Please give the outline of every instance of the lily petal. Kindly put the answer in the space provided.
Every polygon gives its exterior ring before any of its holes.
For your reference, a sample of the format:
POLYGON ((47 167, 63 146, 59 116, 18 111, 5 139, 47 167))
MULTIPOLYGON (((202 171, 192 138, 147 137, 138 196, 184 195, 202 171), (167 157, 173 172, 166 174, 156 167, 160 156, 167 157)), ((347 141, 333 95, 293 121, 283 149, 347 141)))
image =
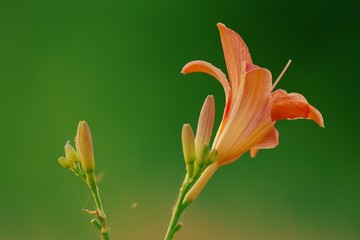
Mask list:
POLYGON ((271 74, 267 69, 261 68, 257 68, 247 73, 244 79, 241 83, 241 90, 235 98, 233 108, 223 129, 218 131, 214 141, 213 148, 218 149, 218 156, 216 160, 220 165, 225 165, 234 161, 244 153, 264 140, 274 128, 271 119, 270 91, 271 87, 271 74))
POLYGON ((212 76, 218 80, 221 84, 223 86, 226 98, 226 101, 228 101, 230 90, 230 85, 227 79, 225 74, 218 68, 207 62, 206 61, 196 60, 197 61, 192 61, 186 64, 183 68, 181 72, 182 74, 186 74, 195 72, 199 72, 206 73, 212 76))
POLYGON ((310 109, 310 110, 309 114, 307 118, 312 120, 316 122, 319 126, 324 128, 325 127, 324 125, 324 121, 321 113, 315 108, 311 105, 310 106, 309 105, 310 109))
POLYGON ((320 127, 324 127, 324 123, 323 118, 320 112, 315 108, 309 104, 304 96, 300 94, 296 93, 288 93, 282 89, 278 89, 271 94, 272 98, 272 111, 271 109, 272 120, 275 121, 285 119, 289 119, 289 120, 302 118, 314 120, 320 127))
POLYGON ((279 134, 278 130, 274 128, 262 141, 263 142, 258 143, 255 147, 251 149, 250 153, 251 157, 255 158, 257 154, 260 149, 268 149, 276 147, 279 143, 279 134))
POLYGON ((239 34, 228 28, 222 23, 217 24, 219 30, 225 59, 229 77, 231 85, 233 92, 237 90, 240 85, 242 69, 242 62, 244 61, 247 65, 246 69, 252 69, 252 60, 247 46, 239 34))

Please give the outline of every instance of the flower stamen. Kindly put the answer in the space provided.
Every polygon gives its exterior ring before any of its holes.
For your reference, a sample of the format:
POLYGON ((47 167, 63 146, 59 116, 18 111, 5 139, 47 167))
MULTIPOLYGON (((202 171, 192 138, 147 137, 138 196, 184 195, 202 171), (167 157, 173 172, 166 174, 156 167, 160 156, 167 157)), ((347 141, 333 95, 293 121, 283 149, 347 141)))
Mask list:
POLYGON ((271 90, 272 92, 276 86, 279 82, 287 70, 291 63, 292 62, 291 59, 289 59, 286 65, 279 76, 278 77, 274 83, 271 90))

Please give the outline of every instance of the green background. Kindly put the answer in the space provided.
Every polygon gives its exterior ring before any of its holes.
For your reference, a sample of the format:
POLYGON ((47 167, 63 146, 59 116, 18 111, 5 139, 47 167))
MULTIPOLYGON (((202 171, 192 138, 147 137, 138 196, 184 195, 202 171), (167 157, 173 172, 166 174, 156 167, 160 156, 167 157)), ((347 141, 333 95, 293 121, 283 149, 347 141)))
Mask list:
POLYGON ((261 151, 253 161, 247 153, 234 163, 219 170, 198 198, 185 212, 182 219, 184 226, 176 239, 237 240, 299 240, 360 239, 360 180, 358 111, 359 107, 359 29, 358 8, 354 1, 296 1, 137 1, 130 1, 3 1, 0 5, 0 104, 1 108, 0 129, 1 198, 0 239, 98 239, 95 228, 89 223, 91 216, 81 212, 82 208, 94 209, 94 205, 85 185, 70 172, 60 167, 56 159, 64 154, 63 147, 67 140, 74 140, 78 120, 86 120, 91 127, 98 173, 105 174, 99 186, 112 230, 113 239, 159 240, 163 238, 185 169, 182 156, 180 134, 183 123, 190 123, 195 127, 202 102, 208 94, 214 94, 217 108, 216 127, 221 120, 224 98, 222 87, 215 79, 204 74, 180 75, 183 64, 196 59, 206 60, 225 71, 225 64, 216 23, 221 22, 241 34, 249 47, 256 64, 270 69, 276 78, 290 57, 294 62, 278 86, 288 92, 300 92, 323 113, 326 128, 322 129, 309 120, 277 122, 280 133, 280 145, 275 149, 261 151), (130 207, 137 202, 137 208, 130 207))

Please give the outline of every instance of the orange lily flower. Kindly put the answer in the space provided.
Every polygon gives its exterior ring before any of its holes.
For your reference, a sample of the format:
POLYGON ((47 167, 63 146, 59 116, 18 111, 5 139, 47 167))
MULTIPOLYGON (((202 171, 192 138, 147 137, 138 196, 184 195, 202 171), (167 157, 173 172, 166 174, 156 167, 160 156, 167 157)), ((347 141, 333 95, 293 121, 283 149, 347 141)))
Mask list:
POLYGON ((235 32, 225 26, 224 24, 218 23, 225 60, 230 81, 228 81, 224 73, 219 69, 205 61, 193 61, 186 64, 182 70, 183 75, 194 72, 201 72, 206 73, 216 78, 224 88, 226 100, 222 121, 215 137, 212 148, 217 150, 218 154, 214 163, 207 168, 186 196, 184 201, 193 201, 197 196, 210 178, 219 167, 231 163, 236 160, 247 151, 251 150, 251 156, 254 157, 259 149, 275 148, 279 143, 278 139, 279 134, 274 125, 277 120, 305 118, 315 121, 319 126, 324 127, 323 119, 321 114, 317 109, 310 105, 302 95, 297 93, 289 93, 280 89, 272 92, 274 88, 286 70, 290 61, 273 85, 270 71, 253 64, 248 48, 240 36, 235 32))

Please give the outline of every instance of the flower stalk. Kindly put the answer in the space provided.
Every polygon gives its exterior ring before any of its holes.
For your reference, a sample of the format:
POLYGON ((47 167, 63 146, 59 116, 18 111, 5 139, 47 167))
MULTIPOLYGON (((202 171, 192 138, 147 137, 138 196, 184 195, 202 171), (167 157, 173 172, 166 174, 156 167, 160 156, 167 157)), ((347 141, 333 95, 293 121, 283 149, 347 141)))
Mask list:
POLYGON ((187 199, 186 197, 203 172, 209 165, 213 163, 217 154, 216 150, 210 150, 209 145, 212 130, 214 122, 215 110, 215 105, 213 96, 209 95, 205 100, 200 113, 196 135, 195 137, 190 124, 184 124, 182 130, 182 145, 185 164, 187 173, 186 174, 179 192, 178 198, 173 209, 172 216, 166 233, 165 240, 172 240, 175 235, 181 228, 182 224, 179 219, 183 211, 189 206, 192 201, 191 199, 187 199))
POLYGON ((181 214, 189 204, 190 203, 184 203, 183 200, 191 185, 191 182, 188 176, 189 175, 186 175, 183 182, 181 187, 180 190, 178 198, 173 209, 172 216, 165 236, 164 240, 172 240, 177 232, 181 229, 182 225, 182 223, 178 221, 181 215, 181 214))
POLYGON ((95 216, 90 222, 98 229, 100 236, 102 240, 110 240, 109 228, 107 222, 106 214, 105 214, 96 180, 95 165, 92 140, 89 125, 84 121, 80 121, 78 125, 77 134, 75 139, 76 145, 76 151, 69 142, 66 143, 65 148, 65 157, 60 157, 58 160, 61 166, 75 173, 89 188, 93 197, 96 207, 96 211, 90 211, 84 208, 83 211, 95 216))

